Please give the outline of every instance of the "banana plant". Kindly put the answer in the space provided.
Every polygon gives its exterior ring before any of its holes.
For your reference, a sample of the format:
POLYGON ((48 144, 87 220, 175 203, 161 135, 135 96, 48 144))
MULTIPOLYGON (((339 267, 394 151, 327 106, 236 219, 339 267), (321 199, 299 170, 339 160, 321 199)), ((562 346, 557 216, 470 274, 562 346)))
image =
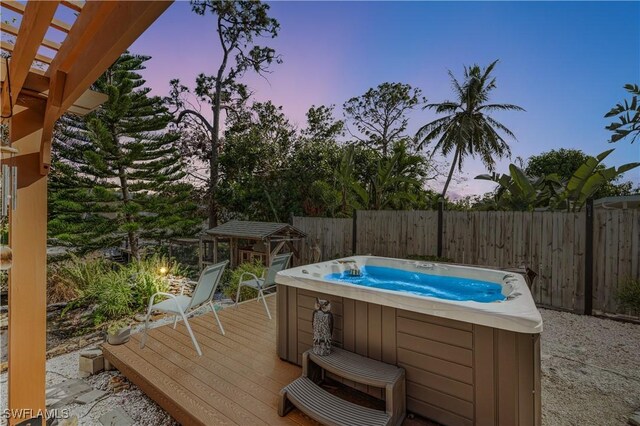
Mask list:
POLYGON ((498 205, 506 208, 520 210, 531 210, 537 208, 560 209, 572 212, 580 211, 588 199, 592 197, 603 185, 614 180, 624 173, 639 166, 637 162, 624 164, 619 167, 602 168, 602 162, 614 149, 603 152, 594 157, 590 157, 576 170, 568 181, 564 182, 555 174, 538 177, 529 177, 519 168, 512 163, 509 167, 510 175, 496 173, 480 175, 475 178, 477 179, 493 181, 499 185, 496 194, 498 205))
POLYGON ((624 173, 637 167, 640 166, 638 162, 624 164, 618 167, 610 167, 606 168, 600 167, 603 160, 615 150, 611 149, 601 153, 594 157, 590 157, 574 172, 572 176, 566 184, 564 190, 555 201, 555 207, 565 208, 569 211, 580 211, 588 199, 592 197, 603 185, 614 180, 624 173))
POLYGON ((496 173, 479 175, 475 179, 493 181, 499 185, 496 194, 496 198, 498 206, 509 209, 522 210, 533 210, 534 208, 547 207, 550 199, 558 195, 561 184, 558 175, 554 174, 538 177, 530 177, 525 174, 523 170, 512 163, 509 167, 510 174, 502 174, 496 173))

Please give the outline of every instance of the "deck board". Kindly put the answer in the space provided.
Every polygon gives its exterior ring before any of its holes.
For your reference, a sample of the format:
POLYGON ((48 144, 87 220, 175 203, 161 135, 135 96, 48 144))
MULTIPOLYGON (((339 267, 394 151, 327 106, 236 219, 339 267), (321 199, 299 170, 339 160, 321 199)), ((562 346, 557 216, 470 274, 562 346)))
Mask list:
POLYGON ((149 331, 145 348, 140 348, 141 334, 134 334, 127 344, 116 346, 104 345, 104 356, 129 379, 180 423, 198 425, 228 424, 253 425, 317 425, 314 421, 296 409, 284 418, 277 416, 278 393, 280 389, 301 375, 301 368, 279 359, 276 353, 276 301, 275 295, 266 297, 273 319, 269 320, 262 305, 252 301, 240 304, 238 308, 227 308, 220 311, 219 315, 226 332, 224 337, 219 331, 213 315, 209 313, 189 320, 204 355, 197 355, 185 326, 181 321, 175 330, 169 325, 154 328, 149 331))

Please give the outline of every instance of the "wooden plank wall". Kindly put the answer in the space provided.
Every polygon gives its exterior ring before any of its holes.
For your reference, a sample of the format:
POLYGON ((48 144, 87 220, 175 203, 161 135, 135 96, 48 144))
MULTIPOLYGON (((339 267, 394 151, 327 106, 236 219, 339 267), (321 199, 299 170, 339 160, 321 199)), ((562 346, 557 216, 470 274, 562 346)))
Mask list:
POLYGON ((357 253, 401 258, 405 258, 412 255, 437 255, 437 211, 357 211, 357 253))
POLYGON ((311 248, 316 241, 321 249, 322 257, 322 261, 348 256, 352 254, 353 223, 353 219, 349 218, 326 218, 304 217, 294 217, 292 224, 307 233, 308 237, 301 242, 297 243, 300 256, 298 261, 301 265, 312 263, 312 257, 311 248))
MULTIPOLYGON (((406 372, 407 406, 408 410, 447 425, 497 424, 502 425, 540 425, 540 382, 539 335, 516 333, 335 296, 278 285, 278 301, 287 311, 278 309, 278 326, 289 330, 278 336, 279 357, 301 365, 302 353, 312 347, 312 333, 311 318, 316 297, 330 300, 334 317, 334 344, 352 352, 404 368, 406 372)), ((381 389, 358 384, 332 376, 337 380, 380 399, 384 397, 381 389)))
POLYGON ((618 307, 618 299, 617 299, 619 284, 626 279, 640 279, 640 210, 609 210, 597 209, 594 216, 594 290, 593 309, 600 312, 631 314, 618 307))
MULTIPOLYGON (((585 213, 551 212, 469 212, 445 211, 443 227, 443 256, 457 263, 502 267, 518 267, 526 265, 539 274, 531 291, 537 304, 578 312, 583 312, 585 273, 585 213)), ((610 210, 596 209, 594 220, 594 295, 593 306, 596 312, 630 314, 618 307, 618 289, 620 281, 627 278, 640 279, 640 210, 610 210)), ((357 253, 403 258, 413 255, 435 255, 437 250, 437 211, 357 211, 357 253)), ((309 238, 301 251, 302 264, 310 263, 310 246, 317 237, 323 253, 323 261, 351 254, 353 231, 353 219, 306 218, 294 217, 294 225, 308 233, 309 238)))
POLYGON ((549 306, 581 312, 584 302, 584 280, 585 260, 584 243, 585 217, 583 213, 552 212, 491 212, 446 212, 444 216, 443 256, 457 263, 482 265, 493 267, 515 267, 528 266, 539 274, 531 291, 537 303, 549 306))

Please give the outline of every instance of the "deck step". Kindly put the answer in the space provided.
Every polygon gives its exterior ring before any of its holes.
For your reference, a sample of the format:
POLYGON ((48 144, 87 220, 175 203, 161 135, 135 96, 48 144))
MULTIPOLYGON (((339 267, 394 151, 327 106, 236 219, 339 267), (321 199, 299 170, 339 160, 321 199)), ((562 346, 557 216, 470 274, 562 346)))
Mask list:
POLYGON ((391 416, 382 411, 361 406, 342 399, 327 392, 308 378, 303 376, 297 379, 282 389, 279 413, 282 416, 286 414, 286 404, 288 400, 300 410, 313 419, 325 425, 346 426, 390 426, 391 416))
POLYGON ((315 354, 309 349, 306 354, 312 362, 327 371, 352 381, 376 387, 384 388, 395 383, 403 378, 404 372, 402 368, 375 360, 338 348, 334 347, 329 355, 321 356, 315 354))

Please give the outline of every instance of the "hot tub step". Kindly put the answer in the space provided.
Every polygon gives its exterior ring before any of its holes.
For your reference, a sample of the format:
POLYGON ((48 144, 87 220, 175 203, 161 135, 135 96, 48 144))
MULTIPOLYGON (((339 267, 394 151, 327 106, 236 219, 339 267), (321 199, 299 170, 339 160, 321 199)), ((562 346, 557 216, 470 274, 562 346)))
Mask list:
POLYGON ((334 347, 329 355, 321 356, 314 354, 310 349, 303 354, 303 369, 308 368, 308 361, 312 362, 321 368, 327 371, 349 380, 363 384, 383 388, 393 385, 400 381, 404 381, 404 369, 379 361, 365 357, 349 351, 334 347))
POLYGON ((387 415, 391 416, 392 424, 401 425, 406 415, 406 396, 405 369, 363 356, 346 350, 334 347, 329 355, 321 356, 314 354, 311 349, 303 353, 302 365, 303 369, 303 376, 315 380, 324 378, 323 372, 329 372, 337 376, 362 384, 383 389, 387 415))
POLYGON ((325 425, 346 426, 386 426, 391 424, 391 416, 382 411, 361 406, 342 399, 327 392, 308 378, 303 376, 294 381, 280 391, 279 415, 283 416, 291 409, 290 403, 315 420, 325 425))

